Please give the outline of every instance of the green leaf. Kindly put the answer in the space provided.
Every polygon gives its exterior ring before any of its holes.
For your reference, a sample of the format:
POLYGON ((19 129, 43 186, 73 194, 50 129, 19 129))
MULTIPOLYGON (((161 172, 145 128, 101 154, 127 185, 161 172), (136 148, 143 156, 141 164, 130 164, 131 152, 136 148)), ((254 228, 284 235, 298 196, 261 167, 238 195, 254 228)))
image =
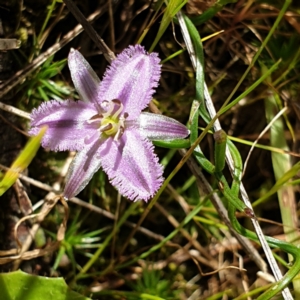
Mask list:
POLYGON ((189 148, 191 143, 190 143, 189 139, 176 139, 178 140, 167 141, 163 141, 161 140, 157 141, 153 141, 153 144, 160 147, 172 149, 176 149, 189 148))
POLYGON ((180 9, 186 4, 187 0, 170 0, 167 6, 160 25, 158 32, 155 39, 150 48, 149 52, 152 52, 154 48, 158 42, 169 25, 173 18, 180 9))
POLYGON ((19 173, 20 173, 25 169, 26 169, 34 157, 40 145, 40 142, 46 130, 46 126, 42 128, 38 135, 30 139, 29 141, 26 145, 24 149, 18 157, 13 163, 9 170, 6 173, 0 183, 0 196, 1 196, 14 184, 18 177, 19 173))
POLYGON ((189 18, 183 14, 183 17, 185 22, 191 39, 194 47, 195 54, 197 59, 195 69, 196 67, 196 92, 195 90, 196 96, 195 95, 196 99, 200 103, 199 110, 200 117, 207 123, 209 123, 210 119, 204 103, 204 91, 205 79, 203 65, 204 67, 204 61, 203 46, 201 40, 201 38, 197 29, 193 24, 189 18))
POLYGON ((63 278, 54 278, 44 277, 33 275, 28 274, 23 272, 21 270, 9 273, 4 273, 0 274, 0 283, 1 299, 4 300, 54 300, 88 300, 90 299, 71 290, 69 288, 66 284, 63 278))
POLYGON ((205 23, 208 21, 218 13, 223 7, 224 6, 228 4, 237 2, 237 0, 220 0, 216 2, 209 8, 199 16, 192 18, 191 19, 194 24, 195 25, 197 26, 205 23))

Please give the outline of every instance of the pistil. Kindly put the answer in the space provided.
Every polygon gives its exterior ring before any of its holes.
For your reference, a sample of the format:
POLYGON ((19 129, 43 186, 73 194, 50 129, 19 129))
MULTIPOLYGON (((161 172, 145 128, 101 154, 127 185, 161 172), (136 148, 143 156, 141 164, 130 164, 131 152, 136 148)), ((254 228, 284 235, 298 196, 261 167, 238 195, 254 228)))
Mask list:
POLYGON ((114 140, 118 141, 124 133, 125 127, 125 120, 129 114, 125 112, 122 116, 123 106, 120 100, 114 99, 110 101, 103 101, 103 105, 106 110, 92 117, 87 121, 89 124, 97 122, 100 123, 99 126, 98 131, 107 136, 114 136, 114 140))

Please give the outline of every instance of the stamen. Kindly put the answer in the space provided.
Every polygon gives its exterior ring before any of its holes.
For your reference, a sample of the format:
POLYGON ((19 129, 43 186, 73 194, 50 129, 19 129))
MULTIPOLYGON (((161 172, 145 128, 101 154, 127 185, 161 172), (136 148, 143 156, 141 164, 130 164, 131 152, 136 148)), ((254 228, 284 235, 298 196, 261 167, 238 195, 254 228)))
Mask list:
POLYGON ((103 101, 103 102, 107 107, 108 105, 108 108, 106 112, 104 113, 103 114, 104 117, 108 117, 111 116, 111 112, 112 113, 114 109, 114 105, 112 101, 103 101))
POLYGON ((119 106, 122 106, 122 104, 120 100, 118 99, 115 99, 111 100, 112 102, 119 106))
POLYGON ((103 115, 99 114, 97 114, 95 115, 88 120, 87 121, 88 124, 95 123, 93 122, 101 121, 101 120, 103 117, 103 115))
POLYGON ((118 118, 118 117, 122 111, 123 109, 123 105, 120 100, 116 99, 113 99, 112 101, 115 105, 114 109, 115 108, 117 104, 119 107, 119 108, 112 116, 112 118, 118 118))
POLYGON ((118 130, 114 138, 115 141, 118 141, 120 139, 124 132, 124 127, 122 126, 121 125, 118 129, 118 130))

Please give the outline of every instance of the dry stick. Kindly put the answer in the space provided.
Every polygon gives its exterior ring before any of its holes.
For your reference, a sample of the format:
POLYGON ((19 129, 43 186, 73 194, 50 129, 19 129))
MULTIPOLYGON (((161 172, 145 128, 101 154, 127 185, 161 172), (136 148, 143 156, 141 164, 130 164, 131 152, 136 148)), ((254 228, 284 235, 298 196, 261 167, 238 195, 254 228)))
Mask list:
POLYGON ((0 109, 2 109, 3 110, 11 113, 24 118, 30 120, 30 114, 12 106, 5 104, 1 102, 0 103, 0 109))
MULTIPOLYGON (((217 262, 213 260, 213 258, 206 250, 198 241, 193 239, 187 231, 183 228, 181 228, 180 231, 181 234, 194 246, 196 250, 198 250, 201 254, 203 256, 208 260, 213 261, 213 263, 214 267, 212 268, 217 268, 217 262)), ((154 206, 162 213, 169 222, 171 224, 172 224, 175 229, 179 227, 180 225, 180 223, 166 210, 157 202, 154 206)))
POLYGON ((5 123, 16 131, 20 133, 25 136, 29 137, 29 134, 26 132, 20 129, 15 125, 9 121, 1 114, 0 115, 0 119, 5 123))
POLYGON ((252 145, 249 151, 246 160, 245 158, 244 168, 242 176, 243 177, 245 173, 248 163, 248 162, 255 147, 261 137, 270 129, 277 119, 281 117, 287 110, 287 107, 285 107, 277 113, 272 120, 262 131, 256 139, 252 145))
POLYGON ((112 0, 108 0, 109 3, 108 4, 109 21, 110 25, 110 42, 112 49, 113 54, 114 52, 115 48, 115 30, 114 26, 113 11, 113 5, 112 0))
MULTIPOLYGON (((254 216, 251 220, 257 235, 271 268, 274 275, 277 281, 283 278, 282 274, 275 259, 269 246, 265 239, 264 235, 258 222, 254 216)), ((201 63, 195 55, 194 48, 184 20, 180 11, 177 15, 182 32, 194 69, 196 69, 196 65, 201 63)), ((204 96, 206 103, 207 108, 212 119, 216 116, 216 112, 208 90, 206 83, 204 83, 204 96)), ((253 211, 251 203, 242 182, 240 184, 240 190, 242 198, 247 207, 248 207, 253 211)), ((234 163, 230 152, 227 146, 226 149, 226 160, 230 170, 233 175, 234 169, 234 163)), ((286 288, 282 291, 283 297, 287 300, 292 300, 293 298, 288 288, 286 288)), ((215 131, 221 130, 221 124, 217 118, 213 126, 215 131)))
POLYGON ((1 38, 0 41, 0 51, 6 51, 14 49, 16 49, 20 48, 21 43, 20 40, 14 39, 7 39, 1 38))
MULTIPOLYGON (((5 264, 13 261, 16 262, 16 267, 20 262, 20 260, 28 260, 40 256, 42 256, 57 249, 57 247, 62 238, 64 232, 66 228, 66 217, 60 227, 57 234, 57 242, 53 242, 50 246, 48 246, 44 249, 37 249, 30 251, 26 251, 26 247, 30 248, 31 241, 29 245, 28 245, 26 240, 21 249, 13 249, 5 251, 0 251, 0 256, 6 256, 4 257, 0 257, 0 264, 5 264)), ((39 214, 27 216, 23 218, 18 222, 16 226, 21 222, 27 219, 35 217, 37 218, 37 222, 41 222, 45 217, 52 209, 59 199, 58 197, 52 201, 47 201, 43 207, 43 208, 39 214)), ((33 238, 30 233, 26 239, 29 240, 33 238)), ((34 224, 37 225, 39 224, 34 224)))
POLYGON ((93 41, 95 44, 102 52, 107 61, 110 63, 115 59, 115 55, 114 54, 99 35, 97 33, 95 30, 83 15, 77 7, 72 0, 63 0, 70 11, 74 16, 79 23, 81 24, 85 31, 93 41))
POLYGON ((171 184, 168 184, 166 188, 170 193, 170 194, 179 204, 183 210, 186 215, 190 212, 190 207, 188 203, 186 201, 183 196, 181 196, 171 184))
MULTIPOLYGON (((37 232, 40 226, 40 224, 60 199, 57 195, 55 199, 51 199, 51 201, 45 201, 45 202, 39 214, 33 214, 26 216, 19 220, 15 226, 15 238, 19 246, 18 253, 20 257, 19 259, 14 260, 13 265, 13 270, 15 270, 19 269, 19 267, 23 259, 23 255, 28 251, 37 232), (36 218, 36 222, 32 227, 28 235, 23 243, 20 242, 17 238, 17 231, 20 224, 25 221, 29 219, 34 219, 32 218, 36 218)), ((55 247, 59 245, 59 242, 63 241, 62 240, 64 235, 58 234, 57 235, 57 242, 54 242, 55 247), (60 235, 60 238, 58 238, 58 235, 60 235)), ((63 233, 64 233, 66 229, 66 224, 67 218, 65 215, 63 225, 61 223, 60 228, 63 227, 63 233)), ((47 247, 42 250, 47 251, 48 251, 48 247, 47 247)), ((51 251, 54 250, 51 246, 51 251)), ((59 229, 60 233, 61 229, 59 229)))
MULTIPOLYGON (((10 91, 10 90, 23 81, 33 72, 46 61, 46 60, 57 52, 68 43, 77 36, 83 31, 83 27, 79 24, 71 31, 64 36, 61 41, 56 43, 46 51, 40 55, 24 68, 16 73, 9 79, 0 85, 0 99, 10 91)), ((91 22, 104 13, 104 7, 98 9, 92 14, 88 18, 85 22, 91 22)))

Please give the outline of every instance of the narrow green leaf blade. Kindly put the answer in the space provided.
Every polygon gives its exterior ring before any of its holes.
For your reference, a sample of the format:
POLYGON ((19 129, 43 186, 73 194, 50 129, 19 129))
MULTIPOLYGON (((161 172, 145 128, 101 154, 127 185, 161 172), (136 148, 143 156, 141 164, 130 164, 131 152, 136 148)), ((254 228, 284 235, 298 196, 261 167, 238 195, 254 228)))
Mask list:
POLYGON ((41 140, 47 128, 45 127, 41 129, 41 130, 37 136, 31 138, 28 142, 23 150, 16 160, 15 160, 10 168, 6 173, 0 183, 0 196, 4 194, 15 182, 17 180, 18 176, 23 170, 27 168, 36 154, 36 153, 39 148, 41 140))
POLYGON ((154 48, 158 42, 169 25, 173 18, 180 9, 186 4, 187 0, 170 0, 167 6, 160 25, 158 32, 155 39, 150 48, 149 52, 153 51, 154 48))

